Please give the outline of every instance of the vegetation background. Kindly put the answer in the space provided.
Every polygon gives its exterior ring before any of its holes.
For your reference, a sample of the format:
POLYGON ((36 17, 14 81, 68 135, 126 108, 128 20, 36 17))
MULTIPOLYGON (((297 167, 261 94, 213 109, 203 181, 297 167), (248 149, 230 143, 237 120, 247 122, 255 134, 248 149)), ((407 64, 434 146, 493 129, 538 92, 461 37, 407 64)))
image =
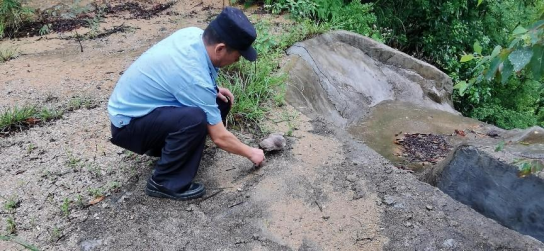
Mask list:
MULTIPOLYGON (((265 21, 259 21, 256 26, 260 33, 256 45, 261 56, 260 60, 253 66, 243 61, 222 72, 221 81, 236 92, 238 99, 231 122, 260 120, 266 111, 266 106, 261 106, 262 102, 272 100, 278 105, 283 105, 283 76, 276 74, 279 64, 278 60, 285 49, 295 42, 329 30, 342 29, 365 35, 434 65, 451 76, 456 84, 453 98, 455 107, 465 115, 506 129, 525 128, 535 125, 544 126, 544 88, 542 78, 544 47, 544 0, 342 0, 231 0, 235 3, 263 6, 266 11, 277 14, 287 14, 296 21, 296 25, 286 27, 280 36, 272 35, 267 31, 273 27, 265 21)), ((34 11, 22 5, 20 0, 0 0, 0 38, 10 38, 27 22, 44 22, 39 34, 52 32, 51 25, 34 11)), ((0 47, 0 62, 18 57, 17 49, 0 47)), ((97 12, 89 23, 95 24, 93 28, 94 36, 87 36, 82 39, 93 39, 98 34, 101 13, 97 12)), ((18 109, 5 110, 3 117, 17 118, 18 109)), ((17 121, 5 120, 4 128, 13 128, 17 121)), ((19 108, 28 112, 28 107, 19 108)))

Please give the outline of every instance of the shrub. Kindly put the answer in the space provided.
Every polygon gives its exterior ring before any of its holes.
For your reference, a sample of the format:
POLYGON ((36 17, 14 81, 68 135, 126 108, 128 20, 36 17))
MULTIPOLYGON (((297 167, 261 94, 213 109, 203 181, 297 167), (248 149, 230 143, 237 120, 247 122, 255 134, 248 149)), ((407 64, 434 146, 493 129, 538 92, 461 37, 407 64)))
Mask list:
POLYGON ((33 10, 27 7, 23 7, 19 0, 0 0, 0 38, 4 37, 5 33, 9 36, 13 35, 21 26, 23 22, 31 20, 33 16, 33 10))

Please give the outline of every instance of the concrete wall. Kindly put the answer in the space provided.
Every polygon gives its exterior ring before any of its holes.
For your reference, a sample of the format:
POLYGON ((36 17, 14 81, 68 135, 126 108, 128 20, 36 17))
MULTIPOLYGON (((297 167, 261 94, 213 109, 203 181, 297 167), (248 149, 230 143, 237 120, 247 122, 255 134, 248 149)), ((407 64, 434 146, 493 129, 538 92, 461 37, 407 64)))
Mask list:
POLYGON ((544 242, 544 181, 536 176, 530 176, 523 178, 518 177, 516 167, 497 160, 486 154, 479 152, 475 147, 467 146, 457 149, 450 163, 445 166, 438 180, 437 187, 455 199, 471 207, 485 216, 493 219, 505 226, 524 234, 530 235, 544 242))

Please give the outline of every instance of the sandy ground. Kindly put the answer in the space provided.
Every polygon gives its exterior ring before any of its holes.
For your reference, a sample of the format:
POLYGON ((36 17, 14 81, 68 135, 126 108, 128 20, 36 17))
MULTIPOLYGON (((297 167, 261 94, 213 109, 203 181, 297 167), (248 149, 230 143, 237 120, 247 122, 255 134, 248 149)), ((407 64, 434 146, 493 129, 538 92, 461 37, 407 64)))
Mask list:
MULTIPOLYGON (((433 187, 418 181, 414 176, 394 167, 385 159, 362 143, 332 128, 318 118, 308 118, 288 105, 271 110, 265 126, 272 132, 293 132, 288 138, 288 149, 267 155, 267 164, 256 171, 248 160, 225 152, 208 143, 197 179, 206 185, 207 193, 204 198, 186 202, 179 202, 148 197, 142 192, 156 159, 127 152, 109 143, 109 123, 106 112, 107 100, 119 76, 139 55, 156 42, 180 28, 191 26, 204 28, 211 16, 218 13, 223 2, 179 1, 171 8, 179 15, 163 15, 147 20, 126 20, 122 17, 107 18, 103 28, 124 24, 135 28, 131 32, 114 34, 106 38, 82 41, 83 53, 77 41, 60 39, 74 34, 51 34, 41 38, 36 37, 0 41, 0 47, 17 47, 22 53, 17 59, 1 64, 0 109, 32 104, 54 108, 65 106, 73 97, 84 97, 97 105, 91 109, 84 108, 65 114, 62 119, 22 132, 0 138, 0 205, 17 202, 16 207, 0 209, 0 235, 13 226, 19 243, 29 244, 45 250, 336 250, 372 250, 393 249, 416 250, 489 249, 539 249, 543 245, 533 239, 522 236, 480 216, 471 209, 452 200, 433 187), (89 205, 98 195, 106 195, 102 201, 89 205), (291 117, 291 125, 284 120, 291 117)), ((259 139, 248 132, 234 132, 243 141, 255 147, 259 139)), ((23 250, 23 246, 15 242, 0 241, 0 250, 23 250)), ((30 1, 35 7, 46 8, 56 1, 30 1)), ((248 12, 252 19, 263 18, 248 12)))

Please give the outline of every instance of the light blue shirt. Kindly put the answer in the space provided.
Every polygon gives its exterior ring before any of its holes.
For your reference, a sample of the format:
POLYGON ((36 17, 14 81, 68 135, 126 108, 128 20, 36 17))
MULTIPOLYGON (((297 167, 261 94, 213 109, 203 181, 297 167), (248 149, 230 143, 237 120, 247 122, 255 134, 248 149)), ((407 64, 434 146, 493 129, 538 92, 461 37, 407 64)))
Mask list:
POLYGON ((206 114, 208 123, 214 125, 221 122, 221 115, 216 103, 217 91, 216 81, 218 69, 213 66, 205 48, 202 38, 203 30, 195 27, 190 27, 178 31, 158 43, 144 53, 126 70, 117 83, 108 103, 108 112, 112 124, 120 128, 130 123, 131 119, 144 116, 159 107, 171 106, 180 107, 200 107, 206 114))

